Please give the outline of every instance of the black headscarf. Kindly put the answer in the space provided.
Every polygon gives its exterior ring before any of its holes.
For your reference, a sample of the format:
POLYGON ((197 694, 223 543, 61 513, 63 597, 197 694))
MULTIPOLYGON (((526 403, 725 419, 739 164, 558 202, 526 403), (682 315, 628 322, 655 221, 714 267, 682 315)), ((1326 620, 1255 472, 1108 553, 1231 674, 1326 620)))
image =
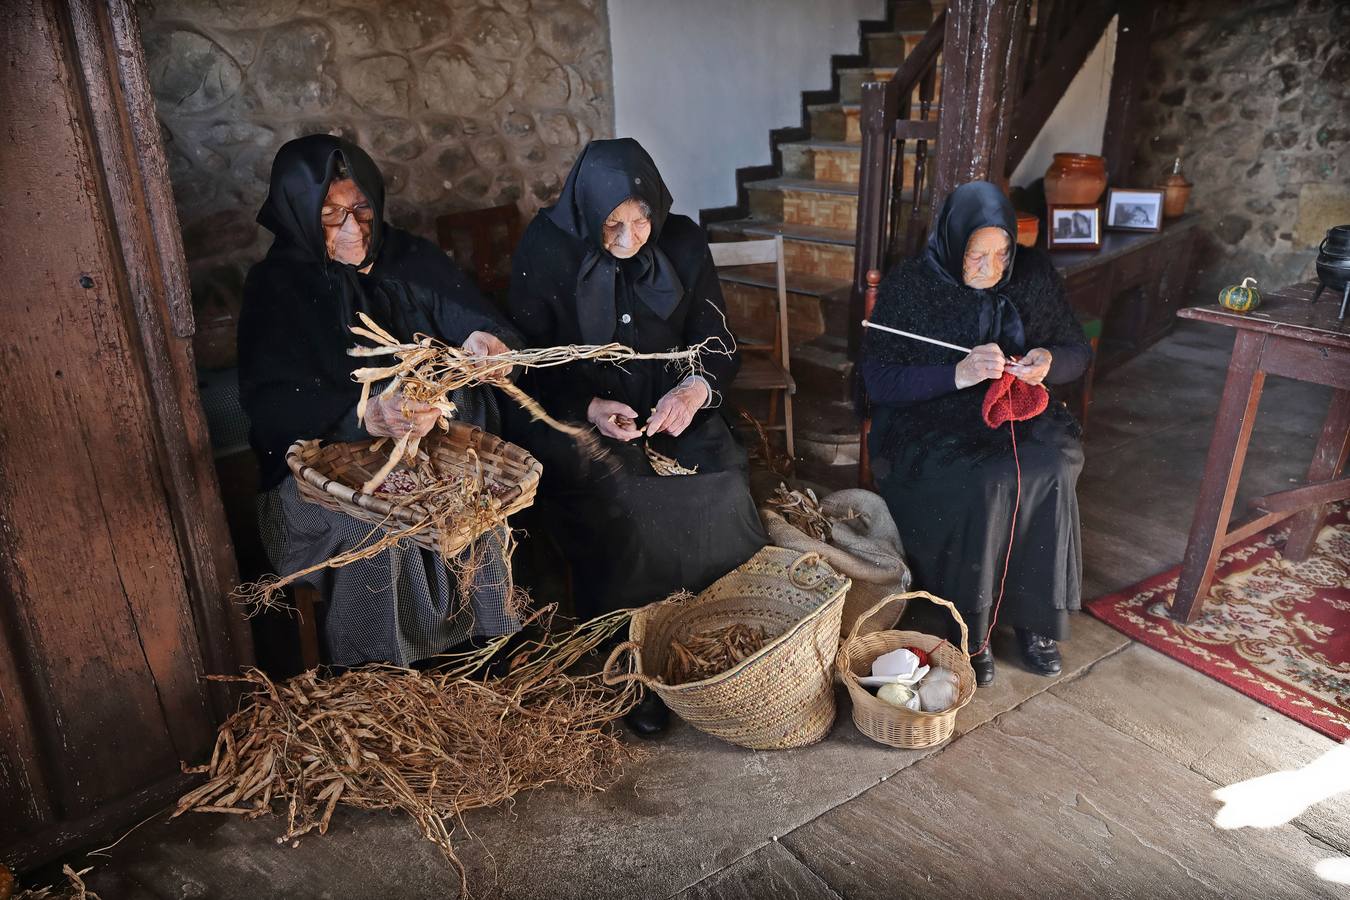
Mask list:
POLYGON ((959 186, 946 197, 935 226, 931 231, 924 254, 924 262, 943 282, 956 287, 965 287, 963 272, 964 256, 971 237, 981 228, 998 227, 1007 234, 1010 245, 1009 261, 999 282, 991 288, 981 290, 980 343, 996 340, 1016 354, 1027 350, 1023 324, 1006 291, 1012 277, 1014 256, 1011 250, 1017 231, 1016 214, 1009 200, 997 186, 985 181, 974 181, 959 186))
MULTIPOLYGON (((520 337, 435 244, 383 222, 384 182, 378 167, 361 148, 336 136, 317 134, 293 140, 280 147, 272 167, 269 194, 256 219, 276 236, 266 258, 252 267, 245 282, 238 337, 241 402, 250 421, 250 441, 258 455, 262 490, 274 486, 286 475, 285 452, 295 439, 357 440, 367 435, 354 416, 360 387, 351 380, 351 371, 370 362, 347 354, 348 347, 361 342, 349 331, 362 311, 404 342, 423 332, 458 345, 474 330, 490 331, 510 345, 521 346, 520 337), (344 175, 354 180, 375 212, 366 258, 355 266, 329 259, 320 215, 331 182, 344 175)), ((485 412, 471 405, 466 394, 459 418, 481 426, 494 427, 485 412)))
POLYGON ((384 179, 376 164, 361 148, 339 137, 326 134, 313 134, 289 141, 278 150, 271 169, 269 193, 257 215, 257 222, 278 236, 272 252, 310 262, 328 262, 324 232, 320 218, 329 185, 344 173, 356 183, 375 213, 366 258, 351 268, 360 270, 379 256, 383 235, 384 179))
POLYGON ((656 245, 673 201, 651 157, 635 139, 593 140, 580 154, 567 178, 557 203, 541 213, 565 233, 585 243, 589 249, 581 264, 576 283, 577 309, 582 336, 588 343, 606 343, 614 336, 616 317, 615 282, 619 267, 639 300, 662 319, 668 318, 682 299, 684 289, 672 263, 656 245), (651 232, 646 244, 631 259, 619 260, 603 248, 603 225, 612 210, 631 197, 643 201, 650 210, 651 232))

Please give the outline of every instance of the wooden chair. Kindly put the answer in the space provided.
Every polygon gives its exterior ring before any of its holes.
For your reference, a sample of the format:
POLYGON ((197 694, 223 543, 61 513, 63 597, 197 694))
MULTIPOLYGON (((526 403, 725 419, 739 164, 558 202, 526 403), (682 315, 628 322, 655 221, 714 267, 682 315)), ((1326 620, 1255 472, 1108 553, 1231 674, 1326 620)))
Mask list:
POLYGON ((518 207, 514 203, 487 208, 446 214, 438 217, 436 221, 439 245, 473 278, 481 292, 501 301, 510 285, 510 260, 522 233, 521 219, 518 207))
POLYGON ((790 458, 795 459, 793 428, 793 397, 796 387, 790 371, 786 279, 782 235, 763 240, 712 243, 710 247, 714 263, 719 268, 756 265, 774 264, 776 269, 777 309, 772 343, 741 342, 742 356, 741 367, 733 385, 736 389, 748 391, 768 391, 770 395, 769 419, 765 430, 784 432, 786 449, 790 458), (781 398, 784 422, 777 423, 777 410, 781 398))
POLYGON ((316 606, 322 602, 322 595, 318 590, 310 586, 301 584, 295 586, 293 590, 296 609, 301 662, 305 671, 315 668, 320 664, 320 654, 316 606))

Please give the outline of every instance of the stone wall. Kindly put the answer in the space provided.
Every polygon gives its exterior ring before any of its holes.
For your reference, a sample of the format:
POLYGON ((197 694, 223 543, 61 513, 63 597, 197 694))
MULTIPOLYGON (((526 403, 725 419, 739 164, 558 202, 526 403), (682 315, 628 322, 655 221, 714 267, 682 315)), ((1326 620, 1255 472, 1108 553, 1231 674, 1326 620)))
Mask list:
POLYGON ((138 12, 200 318, 237 303, 244 270, 264 253, 271 237, 253 219, 265 195, 272 156, 285 140, 315 131, 341 134, 366 148, 384 171, 388 192, 388 219, 432 238, 437 214, 514 202, 526 217, 555 197, 580 147, 593 137, 611 137, 614 124, 606 0, 140 0, 138 12))
POLYGON ((1133 180, 1138 185, 1154 184, 1178 154, 1194 187, 1190 208, 1208 215, 1196 286, 1198 301, 1251 274, 1268 290, 1315 276, 1312 262, 1327 227, 1350 222, 1350 2, 1340 0, 1234 3, 1229 0, 1191 0, 1161 5, 1159 30, 1152 48, 1151 77, 1145 90, 1133 180))

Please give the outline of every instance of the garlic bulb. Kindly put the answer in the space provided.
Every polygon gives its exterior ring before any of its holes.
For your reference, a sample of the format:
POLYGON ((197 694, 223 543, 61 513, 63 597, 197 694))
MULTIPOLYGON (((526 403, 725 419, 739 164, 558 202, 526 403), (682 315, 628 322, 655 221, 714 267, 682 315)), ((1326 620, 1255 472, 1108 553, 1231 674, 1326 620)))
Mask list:
POLYGON ((921 704, 920 699, 909 686, 897 683, 889 683, 881 686, 877 694, 878 699, 895 706, 903 707, 918 711, 921 704))
POLYGON ((959 693, 959 684, 956 674, 950 670, 934 666, 917 685, 916 695, 924 712, 937 712, 946 710, 956 703, 959 693))

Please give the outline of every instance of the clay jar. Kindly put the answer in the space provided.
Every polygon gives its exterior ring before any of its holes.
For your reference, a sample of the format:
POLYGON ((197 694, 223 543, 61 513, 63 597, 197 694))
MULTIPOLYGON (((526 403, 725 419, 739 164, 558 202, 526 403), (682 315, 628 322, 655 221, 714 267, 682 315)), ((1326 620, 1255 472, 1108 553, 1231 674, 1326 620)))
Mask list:
POLYGON ((1178 157, 1169 176, 1157 186, 1164 190, 1164 200, 1163 215, 1165 219, 1171 219, 1179 217, 1184 213, 1193 186, 1181 172, 1181 159, 1178 157))
POLYGON ((1047 205, 1054 206, 1087 205, 1095 204, 1101 196, 1107 183, 1104 157, 1078 153, 1055 153, 1052 164, 1045 174, 1044 187, 1047 205))
POLYGON ((1035 247, 1039 232, 1039 219, 1034 215, 1024 212, 1017 212, 1017 244, 1030 247, 1035 247))

